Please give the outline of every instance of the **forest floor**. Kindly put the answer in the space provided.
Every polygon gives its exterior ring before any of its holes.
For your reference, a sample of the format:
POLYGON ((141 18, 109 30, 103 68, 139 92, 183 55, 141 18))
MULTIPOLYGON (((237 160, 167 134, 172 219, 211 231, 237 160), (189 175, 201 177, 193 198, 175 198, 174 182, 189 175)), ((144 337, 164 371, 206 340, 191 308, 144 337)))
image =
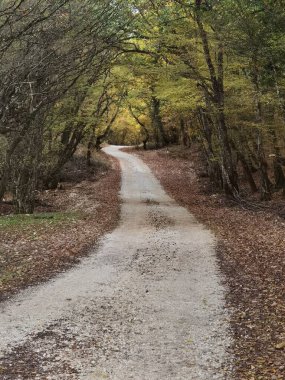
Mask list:
POLYGON ((78 263, 80 258, 88 253, 101 236, 115 227, 119 218, 119 206, 120 170, 118 162, 110 158, 103 153, 99 153, 94 156, 93 165, 88 168, 83 157, 77 157, 65 167, 59 188, 38 193, 36 210, 34 215, 14 215, 12 204, 0 204, 0 297, 2 301, 17 291, 30 285, 34 285, 46 280, 78 263))
POLYGON ((284 201, 276 199, 266 205, 267 207, 254 210, 247 209, 227 200, 220 193, 213 193, 200 162, 197 152, 186 149, 170 148, 157 151, 136 151, 135 153, 148 164, 167 192, 180 204, 186 207, 195 215, 198 220, 209 227, 215 233, 219 240, 218 249, 219 260, 227 290, 227 305, 231 313, 231 325, 234 341, 231 350, 235 358, 234 368, 236 380, 284 380, 285 372, 285 236, 284 201))

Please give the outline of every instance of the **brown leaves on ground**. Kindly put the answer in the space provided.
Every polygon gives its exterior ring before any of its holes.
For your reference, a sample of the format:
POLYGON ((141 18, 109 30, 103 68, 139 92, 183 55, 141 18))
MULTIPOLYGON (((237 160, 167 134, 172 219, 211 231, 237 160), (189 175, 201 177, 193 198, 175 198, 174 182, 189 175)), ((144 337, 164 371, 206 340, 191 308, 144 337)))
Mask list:
POLYGON ((228 291, 227 298, 227 304, 231 311, 231 324, 234 337, 234 344, 232 348, 235 359, 235 375, 237 380, 285 380, 285 374, 285 220, 268 211, 250 211, 229 203, 219 194, 209 194, 207 178, 198 178, 193 168, 198 163, 195 154, 191 159, 188 153, 178 155, 167 150, 146 152, 136 152, 152 169, 170 195, 183 205, 189 208, 201 222, 210 227, 216 234, 219 239, 219 259, 228 291))
POLYGON ((52 190, 39 194, 40 203, 36 211, 45 211, 45 214, 36 214, 36 216, 25 216, 21 218, 12 216, 1 217, 2 224, 0 230, 0 299, 4 299, 9 295, 21 288, 38 283, 68 268, 79 261, 80 257, 87 253, 104 233, 115 227, 119 216, 119 206, 120 170, 117 161, 109 159, 101 152, 98 158, 106 163, 92 173, 84 168, 78 168, 75 174, 72 168, 68 169, 69 176, 68 181, 61 184, 61 190, 52 190))

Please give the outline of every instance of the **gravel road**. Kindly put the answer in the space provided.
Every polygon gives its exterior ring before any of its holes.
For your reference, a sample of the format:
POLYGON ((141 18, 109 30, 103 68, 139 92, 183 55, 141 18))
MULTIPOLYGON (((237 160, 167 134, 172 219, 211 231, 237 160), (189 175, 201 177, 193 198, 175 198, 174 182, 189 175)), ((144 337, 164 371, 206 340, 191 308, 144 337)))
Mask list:
POLYGON ((120 160, 122 171, 122 183, 121 196, 122 200, 121 219, 119 227, 101 241, 100 246, 76 267, 45 284, 24 291, 9 301, 0 305, 0 353, 2 361, 0 365, 0 378, 4 380, 13 379, 42 379, 59 380, 63 379, 160 380, 202 380, 231 379, 227 349, 231 342, 227 321, 228 317, 224 299, 225 290, 222 284, 215 256, 215 239, 211 232, 204 228, 185 208, 181 207, 168 196, 150 170, 139 158, 111 146, 104 151, 120 160))

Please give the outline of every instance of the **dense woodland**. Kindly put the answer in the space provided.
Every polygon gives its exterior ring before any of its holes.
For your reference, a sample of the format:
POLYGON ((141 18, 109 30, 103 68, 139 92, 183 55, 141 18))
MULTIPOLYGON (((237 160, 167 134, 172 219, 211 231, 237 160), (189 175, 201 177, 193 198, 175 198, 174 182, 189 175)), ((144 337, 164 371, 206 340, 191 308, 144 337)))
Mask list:
POLYGON ((248 195, 240 187, 241 179, 247 181, 249 192, 258 194, 261 200, 270 200, 275 191, 285 192, 285 149, 285 4, 283 0, 180 0, 166 1, 136 0, 2 0, 0 6, 0 197, 5 202, 5 194, 12 192, 17 213, 33 213, 37 190, 57 187, 61 170, 72 157, 80 144, 86 145, 86 158, 88 165, 92 165, 92 151, 105 141, 116 144, 141 144, 145 149, 176 144, 191 148, 192 144, 199 145, 212 182, 229 196, 239 201, 248 195))

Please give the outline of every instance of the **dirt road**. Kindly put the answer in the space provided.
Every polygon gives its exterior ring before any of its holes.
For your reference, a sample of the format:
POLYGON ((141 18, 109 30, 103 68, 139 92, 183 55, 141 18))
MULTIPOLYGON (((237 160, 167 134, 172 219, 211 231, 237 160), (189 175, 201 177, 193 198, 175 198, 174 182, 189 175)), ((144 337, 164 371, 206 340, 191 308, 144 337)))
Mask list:
POLYGON ((103 239, 99 247, 77 267, 47 283, 23 292, 16 297, 0 306, 0 349, 2 360, 0 371, 0 379, 66 379, 157 380, 174 379, 200 380, 231 379, 226 349, 230 342, 227 322, 227 314, 224 308, 224 289, 221 282, 215 256, 215 240, 213 235, 195 220, 187 210, 177 205, 164 191, 147 166, 135 156, 122 152, 116 147, 109 147, 104 150, 119 159, 122 169, 122 200, 121 221, 119 227, 103 239))

